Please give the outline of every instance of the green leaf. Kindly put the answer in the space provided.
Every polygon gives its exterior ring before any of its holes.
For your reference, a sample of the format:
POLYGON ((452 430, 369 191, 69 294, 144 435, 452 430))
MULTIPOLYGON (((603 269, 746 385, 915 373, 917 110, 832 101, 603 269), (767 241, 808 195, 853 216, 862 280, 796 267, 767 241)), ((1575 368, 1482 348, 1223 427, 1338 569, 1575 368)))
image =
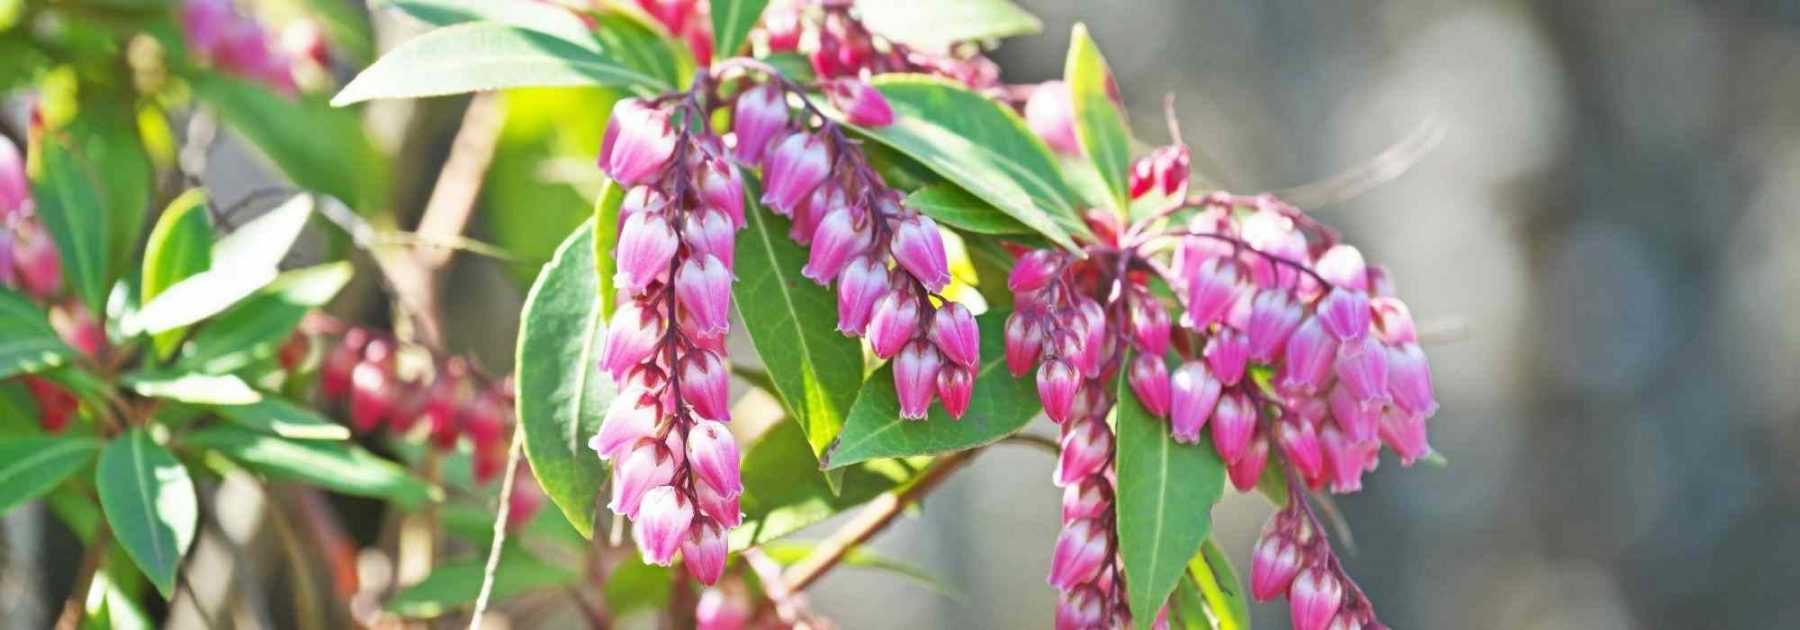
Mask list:
POLYGON ((88 308, 90 313, 104 313, 105 296, 110 287, 109 266, 110 230, 114 219, 104 206, 101 194, 102 186, 94 165, 78 155, 68 140, 47 133, 40 145, 40 179, 33 184, 36 213, 56 244, 66 285, 88 308))
POLYGON ((1110 191, 1114 210, 1123 213, 1129 208, 1127 181, 1130 167, 1129 145, 1130 139, 1123 115, 1111 94, 1117 93, 1110 70, 1084 25, 1077 23, 1073 28, 1065 69, 1065 81, 1070 90, 1072 113, 1079 143, 1110 191))
POLYGON ((1037 33, 1043 27, 1038 19, 1009 0, 913 0, 906 2, 895 2, 891 0, 859 0, 855 3, 864 22, 875 32, 890 39, 927 51, 943 51, 956 42, 988 40, 1037 33))
POLYGON ((1177 444, 1170 436, 1167 423, 1143 409, 1121 372, 1114 387, 1118 402, 1115 408, 1117 495, 1115 503, 1120 551, 1124 565, 1129 605, 1140 628, 1147 628, 1185 571, 1188 560, 1196 554, 1211 530, 1210 511, 1223 493, 1224 469, 1208 438, 1194 445, 1177 444))
POLYGON ((62 364, 76 352, 63 342, 49 322, 47 315, 27 298, 0 285, 0 379, 23 373, 33 373, 62 364))
POLYGON ((858 128, 864 134, 917 161, 1058 244, 1074 248, 1070 235, 1087 233, 1077 210, 1079 198, 1064 180, 1051 153, 1015 112, 984 96, 943 78, 899 74, 878 76, 872 82, 888 100, 897 117, 892 124, 877 128, 858 128))
POLYGON ((735 270, 739 280, 733 285, 734 305, 788 415, 803 429, 814 456, 822 460, 827 448, 836 438, 853 403, 864 372, 861 343, 837 332, 836 298, 831 291, 800 275, 809 253, 789 239, 789 221, 761 207, 759 185, 746 177, 746 228, 737 236, 735 270))
POLYGON ((932 407, 928 418, 922 421, 901 420, 891 365, 885 366, 872 375, 863 385, 838 443, 829 454, 828 466, 835 468, 879 458, 940 454, 962 450, 994 442, 1022 429, 1041 410, 1033 377, 1014 378, 1006 368, 1004 357, 1004 323, 1008 313, 991 311, 976 318, 981 336, 981 365, 977 374, 970 406, 961 420, 951 419, 938 404, 932 407))
POLYGON ((606 467, 587 446, 615 393, 612 382, 597 366, 606 324, 595 285, 594 230, 591 220, 570 236, 544 268, 527 296, 521 321, 516 362, 518 417, 523 429, 525 453, 545 493, 583 536, 592 537, 596 501, 606 476, 606 467))
POLYGON ((281 345, 287 341, 307 313, 328 303, 351 278, 353 267, 349 262, 337 262, 283 273, 266 287, 208 321, 186 344, 178 362, 179 368, 215 374, 235 371, 275 355, 281 345))
POLYGON ((596 288, 596 299, 599 303, 600 317, 604 320, 610 319, 616 307, 616 291, 613 283, 616 270, 615 252, 619 236, 620 209, 624 198, 624 188, 607 179, 595 206, 593 229, 593 258, 596 288))
POLYGON ((285 97, 241 79, 217 74, 207 74, 191 79, 196 95, 216 108, 221 118, 258 148, 299 187, 327 194, 365 213, 386 207, 390 182, 388 160, 379 152, 364 129, 360 112, 333 108, 319 97, 285 97))
POLYGON ((907 196, 904 203, 906 207, 915 209, 950 227, 981 234, 998 235, 1035 235, 1032 229, 958 186, 946 183, 938 183, 917 190, 907 196))
POLYGON ((196 404, 231 405, 252 404, 262 399, 262 395, 253 389, 239 377, 232 375, 141 373, 126 376, 123 382, 140 395, 196 404))
POLYGON ((294 440, 343 440, 351 437, 348 428, 307 408, 270 396, 264 396, 260 401, 243 405, 216 405, 212 408, 228 420, 263 433, 294 440))
POLYGON ((141 134, 136 111, 121 99, 103 98, 91 95, 81 100, 79 112, 63 131, 73 143, 74 151, 94 174, 101 176, 98 196, 108 218, 106 227, 107 265, 104 271, 109 283, 130 270, 152 190, 156 185, 153 171, 141 134))
MULTIPOLYGON (((140 284, 140 303, 146 304, 175 283, 204 271, 211 266, 212 228, 207 210, 207 197, 202 189, 192 189, 175 198, 164 211, 151 231, 145 249, 140 284)), ((178 328, 153 335, 153 343, 159 357, 166 358, 178 348, 183 332, 178 328)))
MULTIPOLYGON (((471 560, 446 564, 435 569, 423 580, 396 593, 386 604, 386 611, 405 617, 416 618, 431 618, 472 606, 478 596, 485 572, 485 557, 471 560)), ((581 582, 581 573, 559 565, 542 561, 516 545, 506 544, 495 572, 492 596, 497 602, 535 591, 573 586, 581 582)))
POLYGON ((405 469, 350 443, 313 440, 291 440, 265 434, 234 425, 221 424, 186 435, 181 442, 187 446, 214 450, 252 470, 273 478, 301 481, 346 494, 390 499, 408 508, 441 498, 441 490, 413 476, 405 469))
POLYGON ((659 83, 651 85, 625 86, 641 96, 653 96, 680 86, 688 85, 695 71, 695 62, 686 45, 677 39, 664 36, 660 25, 640 11, 627 10, 624 5, 615 3, 600 12, 591 14, 596 20, 594 37, 600 41, 603 49, 620 63, 642 75, 655 78, 659 83))
POLYGON ((436 29, 397 46, 360 73, 332 99, 332 105, 341 106, 378 98, 413 98, 531 86, 607 85, 634 88, 667 89, 668 83, 630 67, 598 49, 584 47, 538 31, 499 23, 475 22, 436 29))
POLYGON ((194 485, 186 468, 169 452, 153 440, 142 426, 110 442, 101 454, 96 479, 101 506, 114 537, 165 598, 172 597, 181 560, 196 534, 198 506, 194 485))
POLYGON ((1188 565, 1189 574, 1197 586, 1213 621, 1213 629, 1218 630, 1248 630, 1251 626, 1248 602, 1245 598, 1245 589, 1229 559, 1213 538, 1207 537, 1199 554, 1194 555, 1188 565))
POLYGON ((663 567, 644 563, 639 554, 632 553, 619 563, 605 579, 604 593, 611 612, 621 617, 638 610, 660 610, 668 605, 675 579, 675 571, 670 567, 663 567))
POLYGON ((809 445, 801 428, 796 423, 778 422, 756 439, 745 452, 741 468, 745 489, 740 498, 740 507, 745 515, 745 523, 732 531, 732 549, 737 550, 782 537, 873 499, 911 478, 911 471, 898 464, 881 469, 874 463, 846 469, 835 493, 824 474, 814 464, 809 445))
POLYGON ((553 36, 570 43, 597 51, 599 47, 591 31, 574 12, 555 5, 543 3, 498 3, 487 0, 389 0, 376 5, 394 8, 435 26, 445 26, 478 21, 499 23, 553 36))
POLYGON ((311 195, 297 195, 288 201, 238 228, 215 243, 210 250, 211 264, 208 269, 177 282, 162 291, 125 324, 127 334, 145 332, 153 334, 193 324, 217 314, 267 285, 276 278, 280 262, 304 228, 313 208, 311 195))
POLYGON ((37 497, 51 490, 66 478, 85 467, 101 449, 102 443, 92 438, 71 436, 31 436, 0 439, 0 514, 19 504, 37 497))
POLYGON ((721 59, 735 56, 744 45, 752 28, 756 24, 770 0, 717 0, 711 3, 711 16, 714 40, 714 56, 721 59))

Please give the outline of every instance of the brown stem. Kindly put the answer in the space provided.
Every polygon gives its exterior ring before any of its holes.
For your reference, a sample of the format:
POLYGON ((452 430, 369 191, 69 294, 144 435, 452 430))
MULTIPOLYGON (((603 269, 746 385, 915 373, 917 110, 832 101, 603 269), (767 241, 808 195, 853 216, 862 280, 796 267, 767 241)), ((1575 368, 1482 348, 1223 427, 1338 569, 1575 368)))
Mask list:
POLYGON ((812 554, 788 570, 782 577, 787 589, 795 592, 802 591, 842 561, 847 554, 887 527, 909 505, 933 491, 955 472, 974 458, 983 449, 971 449, 938 458, 912 484, 897 492, 885 494, 875 500, 852 520, 819 544, 812 554))
POLYGON ((65 601, 55 626, 55 630, 73 630, 78 628, 85 612, 85 605, 101 562, 105 557, 110 536, 107 524, 103 521, 99 523, 92 542, 85 551, 81 563, 81 568, 76 578, 75 587, 65 601))
POLYGON ((470 630, 479 630, 485 612, 489 605, 507 531, 511 497, 522 453, 523 427, 518 425, 512 437, 505 472, 500 487, 492 540, 484 568, 483 577, 469 626, 470 630))

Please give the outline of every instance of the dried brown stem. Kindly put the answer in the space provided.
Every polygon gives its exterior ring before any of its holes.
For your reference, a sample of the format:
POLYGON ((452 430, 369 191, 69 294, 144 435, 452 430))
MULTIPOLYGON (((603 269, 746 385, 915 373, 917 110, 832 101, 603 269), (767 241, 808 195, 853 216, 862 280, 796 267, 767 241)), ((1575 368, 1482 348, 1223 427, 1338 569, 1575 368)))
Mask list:
POLYGON ((906 507, 933 491, 958 470, 974 458, 983 449, 971 449, 938 458, 913 483, 898 492, 885 494, 875 500, 852 520, 819 544, 811 555, 789 569, 782 577, 786 589, 796 592, 802 591, 842 561, 849 552, 864 543, 891 524, 906 507))

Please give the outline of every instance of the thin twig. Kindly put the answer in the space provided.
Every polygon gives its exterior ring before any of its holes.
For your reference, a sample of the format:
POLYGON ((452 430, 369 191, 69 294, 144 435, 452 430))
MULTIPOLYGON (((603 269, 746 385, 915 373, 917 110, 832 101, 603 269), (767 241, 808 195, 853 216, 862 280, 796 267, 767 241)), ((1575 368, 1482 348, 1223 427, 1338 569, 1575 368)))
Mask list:
POLYGON ((108 525, 103 520, 99 523, 92 542, 87 548, 83 556, 75 587, 65 601, 55 626, 56 630, 73 630, 79 626, 85 611, 85 604, 101 562, 105 556, 110 536, 108 525))
POLYGON ((956 471, 973 459, 983 449, 972 449, 941 457, 933 462, 917 479, 901 491, 883 495, 874 501, 851 521, 816 546, 813 553, 789 569, 783 577, 786 587, 794 592, 802 591, 842 561, 849 552, 889 526, 904 509, 938 487, 956 471))
POLYGON ((1023 445, 1047 452, 1053 456, 1059 456, 1061 451, 1059 443, 1053 439, 1047 437, 1025 433, 1019 433, 1004 438, 1001 442, 1023 445))
POLYGON ((510 501, 522 453, 522 425, 515 425, 506 466, 499 494, 492 540, 484 568, 483 578, 469 626, 470 630, 479 630, 485 612, 489 604, 506 534, 510 507, 510 501))

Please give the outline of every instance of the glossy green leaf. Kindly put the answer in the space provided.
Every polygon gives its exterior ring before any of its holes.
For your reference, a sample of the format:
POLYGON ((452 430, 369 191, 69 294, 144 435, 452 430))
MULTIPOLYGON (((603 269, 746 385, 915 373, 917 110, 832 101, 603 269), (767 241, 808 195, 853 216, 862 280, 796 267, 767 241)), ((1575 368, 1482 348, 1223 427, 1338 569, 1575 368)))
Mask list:
POLYGON ((23 373, 32 373, 60 365, 76 353, 63 342, 49 322, 47 314, 24 296, 0 285, 0 379, 23 373))
POLYGON ((19 504, 37 497, 53 489, 66 478, 87 466, 101 449, 102 443, 94 438, 74 436, 31 436, 0 438, 0 514, 19 504))
POLYGON ((208 321, 184 346, 178 362, 180 368, 214 374, 235 371, 275 355, 309 311, 326 305, 351 279, 353 268, 349 262, 336 262, 283 273, 267 286, 208 321))
POLYGON ((441 498, 441 490, 415 477, 404 468, 351 443, 313 440, 289 440, 230 424, 220 424, 186 435, 181 442, 185 446, 215 450, 251 470, 273 478, 301 481, 346 494, 390 499, 408 508, 441 498))
POLYGON ((144 428, 140 427, 112 440, 101 454, 96 476, 97 490, 104 513, 113 535, 144 574, 165 598, 172 597, 181 560, 196 534, 198 506, 194 485, 186 468, 169 452, 154 441, 144 428))
POLYGON ((1129 207, 1127 184, 1130 166, 1129 145, 1130 139, 1123 114, 1112 96, 1116 91, 1110 70, 1084 25, 1077 23, 1073 28, 1065 69, 1065 82, 1069 86, 1074 124, 1079 143, 1110 192, 1112 205, 1117 212, 1125 212, 1129 207))
POLYGON ((1251 626, 1247 591, 1229 559, 1213 538, 1208 537, 1199 553, 1193 556, 1188 565, 1189 574, 1201 593, 1215 630, 1248 630, 1251 626))
POLYGON ((981 234, 998 235, 1034 235, 1034 230, 959 187, 948 183, 939 183, 915 190, 905 198, 904 206, 917 210, 950 227, 981 234))
POLYGON ((136 111, 121 99, 90 97, 81 99, 79 112, 62 131, 81 160, 99 177, 98 197, 107 214, 105 276, 109 282, 131 271, 152 192, 156 185, 153 169, 142 138, 136 111))
POLYGON ((711 3, 711 17, 714 41, 714 56, 721 59, 735 56, 745 44, 752 29, 769 3, 769 0, 716 0, 711 3))
POLYGON ((365 133, 360 112, 334 108, 316 96, 287 97, 241 79, 217 74, 206 74, 190 80, 196 95, 214 107, 222 119, 264 153, 270 161, 299 187, 327 194, 360 211, 367 212, 386 207, 390 183, 388 162, 365 133))
POLYGON ((905 154, 1058 244, 1073 247, 1070 235, 1087 233, 1076 209, 1080 199, 1064 180, 1048 148, 1027 127, 1018 114, 984 96, 945 79, 916 75, 883 75, 871 81, 889 101, 897 117, 892 124, 877 128, 858 128, 864 134, 905 154))
POLYGON ((761 194, 755 182, 747 178, 746 227, 737 234, 735 269, 738 280, 733 286, 733 303, 787 413, 803 429, 814 455, 821 458, 838 435, 864 375, 860 343, 837 332, 836 296, 800 273, 810 254, 788 237, 790 222, 756 203, 761 194))
POLYGON ((865 22, 871 30, 885 37, 926 51, 943 51, 956 42, 988 40, 1037 33, 1043 26, 1038 19, 1009 0, 911 0, 904 2, 889 0, 858 0, 855 4, 865 22))
POLYGON ((582 536, 592 537, 596 501, 606 477, 606 467, 586 444, 596 432, 615 391, 612 381, 597 366, 606 325, 596 288, 592 221, 572 233, 544 268, 526 298, 519 336, 516 366, 518 397, 517 413, 523 429, 525 453, 545 493, 582 536))
POLYGON ((618 243, 620 222, 619 212, 624 198, 624 188, 607 179, 596 203, 593 226, 593 258, 596 288, 596 294, 602 319, 610 319, 616 307, 616 291, 613 283, 616 270, 616 258, 614 254, 618 243))
MULTIPOLYGON (((485 558, 447 564, 437 567, 422 581, 399 591, 386 604, 387 611, 403 617, 418 618, 432 618, 472 606, 477 598, 484 578, 485 558)), ((573 586, 581 582, 581 573, 559 565, 542 561, 516 545, 508 544, 504 546, 494 577, 492 596, 499 601, 536 591, 573 586)))
POLYGON ((298 195, 274 209, 239 227, 216 242, 210 250, 211 264, 208 269, 179 281, 168 287, 147 303, 126 324, 127 333, 145 332, 153 334, 193 324, 217 314, 267 285, 278 276, 278 265, 304 228, 312 213, 312 198, 308 195, 298 195))
MULTIPOLYGON (((204 271, 211 267, 212 228, 207 210, 207 197, 202 189, 192 189, 179 196, 165 209, 150 233, 145 249, 140 284, 140 304, 150 303, 156 296, 179 281, 204 271)), ((159 357, 168 358, 178 346, 183 336, 182 329, 176 328, 153 335, 153 344, 159 357)))
POLYGON ((968 411, 960 420, 951 419, 940 405, 934 404, 927 419, 920 421, 901 420, 891 365, 882 367, 863 384, 838 443, 829 453, 828 466, 835 468, 873 459, 947 453, 995 442, 1022 429, 1041 410, 1032 376, 1014 378, 1006 368, 1004 357, 1004 324, 1007 312, 990 311, 976 318, 981 336, 981 362, 968 411))
POLYGON ((732 532, 732 548, 736 550, 782 537, 873 499, 911 478, 911 470, 894 462, 881 462, 894 465, 883 468, 874 463, 845 469, 836 493, 814 462, 804 434, 796 423, 780 422, 769 428, 745 450, 741 469, 745 489, 739 500, 746 522, 732 532))
POLYGON ((598 51, 599 47, 591 31, 574 12, 549 3, 499 3, 488 0, 388 0, 378 3, 377 7, 391 7, 435 26, 447 26, 469 22, 486 21, 518 27, 553 36, 572 44, 598 51))
POLYGON ((351 437, 348 428, 305 407, 271 396, 264 396, 260 401, 242 405, 217 405, 212 408, 228 420, 263 433, 294 440, 343 440, 351 437))
POLYGON ((598 85, 656 89, 669 87, 664 81, 636 70, 601 50, 584 47, 545 33, 494 22, 473 22, 436 29, 397 46, 360 73, 331 100, 333 105, 341 106, 378 98, 414 98, 532 86, 565 86, 598 85))
POLYGON ((652 85, 623 85, 641 96, 653 96, 676 87, 688 85, 695 71, 696 63, 686 45, 678 39, 665 36, 659 24, 642 12, 633 10, 622 4, 613 4, 592 15, 596 22, 594 37, 600 41, 603 49, 621 64, 643 75, 655 78, 659 83, 652 85))
POLYGON ((110 289, 109 264, 110 233, 114 221, 104 204, 101 194, 103 187, 98 168, 66 140, 53 135, 46 135, 38 153, 40 176, 34 183, 35 211, 57 247, 66 287, 82 300, 91 313, 103 313, 106 293, 110 289))
POLYGON ((191 373, 142 373, 125 376, 124 383, 140 395, 196 404, 239 405, 257 403, 263 396, 236 375, 211 375, 191 373))
POLYGON ((1121 372, 1114 387, 1118 402, 1115 407, 1117 493, 1115 503, 1120 552, 1123 561, 1130 609, 1136 612, 1137 628, 1147 628, 1185 571, 1189 559, 1198 553, 1211 528, 1210 511, 1223 493, 1224 468, 1208 438, 1191 445, 1176 443, 1169 434, 1168 424, 1142 408, 1121 372))

